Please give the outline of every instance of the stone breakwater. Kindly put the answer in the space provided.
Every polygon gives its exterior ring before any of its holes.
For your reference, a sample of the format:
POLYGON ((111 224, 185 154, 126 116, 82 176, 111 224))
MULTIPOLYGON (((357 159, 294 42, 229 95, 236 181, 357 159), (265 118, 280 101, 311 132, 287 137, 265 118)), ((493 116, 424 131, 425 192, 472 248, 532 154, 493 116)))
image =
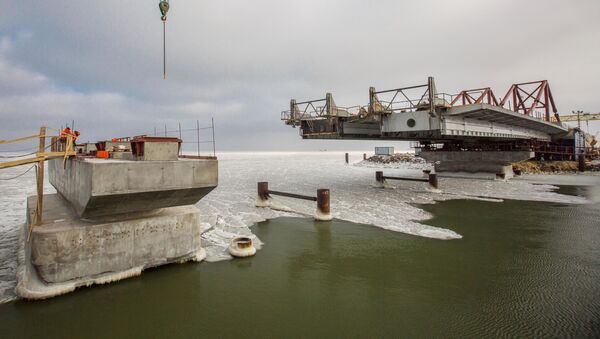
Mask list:
MULTIPOLYGON (((575 161, 524 161, 512 164, 514 170, 518 170, 525 174, 548 174, 573 173, 578 172, 578 163, 575 161)), ((600 171, 600 161, 592 161, 590 162, 586 162, 586 171, 591 171, 596 172, 600 171)))

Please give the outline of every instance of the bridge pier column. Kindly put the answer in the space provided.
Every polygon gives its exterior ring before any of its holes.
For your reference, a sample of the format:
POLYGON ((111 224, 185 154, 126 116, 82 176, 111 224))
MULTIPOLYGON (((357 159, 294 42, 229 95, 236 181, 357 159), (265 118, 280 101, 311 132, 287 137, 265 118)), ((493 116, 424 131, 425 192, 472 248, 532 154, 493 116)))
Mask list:
POLYGON ((504 152, 496 151, 422 151, 419 156, 430 162, 434 163, 435 170, 440 176, 455 177, 483 178, 486 179, 509 179, 514 176, 511 163, 528 160, 534 157, 534 153, 526 151, 508 151, 504 152))

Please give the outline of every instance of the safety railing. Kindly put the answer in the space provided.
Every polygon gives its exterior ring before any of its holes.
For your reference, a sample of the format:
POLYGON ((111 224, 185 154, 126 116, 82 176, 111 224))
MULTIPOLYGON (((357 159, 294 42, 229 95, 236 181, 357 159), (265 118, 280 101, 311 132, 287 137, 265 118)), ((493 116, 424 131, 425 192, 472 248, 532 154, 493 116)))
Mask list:
POLYGON ((34 164, 25 172, 29 172, 35 165, 37 175, 36 176, 37 200, 36 208, 32 219, 30 218, 28 241, 34 225, 41 225, 43 220, 44 161, 51 159, 63 158, 63 166, 66 166, 66 160, 70 157, 75 156, 73 135, 68 133, 61 136, 47 136, 47 129, 57 130, 45 126, 41 126, 39 134, 8 140, 0 140, 0 144, 7 144, 25 141, 35 139, 39 139, 39 144, 37 152, 24 155, 20 158, 31 155, 35 155, 34 157, 2 162, 0 164, 0 169, 8 168, 30 164, 34 164), (56 148, 57 143, 62 143, 64 146, 60 152, 56 148), (51 144, 46 146, 46 138, 52 138, 51 144), (51 148, 49 152, 46 149, 51 148))

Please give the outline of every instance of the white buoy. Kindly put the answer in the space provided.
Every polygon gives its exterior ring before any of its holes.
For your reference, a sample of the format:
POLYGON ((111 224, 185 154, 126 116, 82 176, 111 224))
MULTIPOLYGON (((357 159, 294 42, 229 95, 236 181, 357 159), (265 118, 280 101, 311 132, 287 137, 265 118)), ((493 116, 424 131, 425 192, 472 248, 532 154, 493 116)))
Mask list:
POLYGON ((246 257, 254 256, 256 253, 256 248, 253 246, 252 239, 245 237, 239 237, 232 239, 231 244, 230 243, 228 250, 232 256, 241 258, 246 257))

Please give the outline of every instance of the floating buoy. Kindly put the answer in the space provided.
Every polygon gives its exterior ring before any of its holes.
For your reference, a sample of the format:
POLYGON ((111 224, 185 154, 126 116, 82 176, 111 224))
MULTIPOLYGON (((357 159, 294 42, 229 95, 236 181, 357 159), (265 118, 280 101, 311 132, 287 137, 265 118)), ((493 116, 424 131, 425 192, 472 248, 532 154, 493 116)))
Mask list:
POLYGON ((228 249, 229 252, 232 256, 241 258, 246 257, 254 256, 256 253, 256 248, 253 246, 252 239, 245 237, 239 237, 233 239, 228 249))

